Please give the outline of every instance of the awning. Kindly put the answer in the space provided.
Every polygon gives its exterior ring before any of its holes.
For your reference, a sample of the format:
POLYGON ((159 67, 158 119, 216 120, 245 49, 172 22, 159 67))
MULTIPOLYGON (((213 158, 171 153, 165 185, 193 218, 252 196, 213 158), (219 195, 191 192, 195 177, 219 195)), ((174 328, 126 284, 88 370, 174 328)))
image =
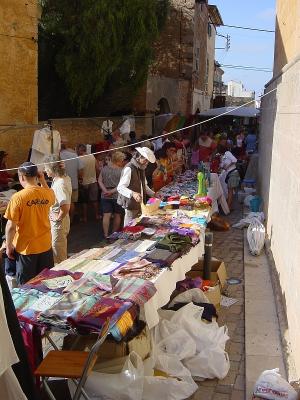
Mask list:
POLYGON ((227 113, 225 115, 240 117, 249 117, 249 118, 258 116, 260 112, 260 110, 254 107, 248 107, 244 106, 246 107, 241 107, 237 109, 234 107, 225 107, 209 109, 209 110, 199 113, 200 116, 205 116, 209 117, 218 116, 222 114, 227 113))

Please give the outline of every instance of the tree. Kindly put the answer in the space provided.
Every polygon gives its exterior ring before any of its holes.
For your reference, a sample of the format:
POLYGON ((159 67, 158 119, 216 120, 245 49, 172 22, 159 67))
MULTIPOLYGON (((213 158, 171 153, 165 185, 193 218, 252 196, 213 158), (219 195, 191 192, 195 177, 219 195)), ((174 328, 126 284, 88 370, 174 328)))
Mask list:
POLYGON ((42 4, 43 10, 41 22, 42 36, 54 54, 53 60, 57 74, 64 83, 70 100, 76 107, 78 111, 84 110, 108 92, 127 87, 131 96, 143 84, 147 76, 148 67, 152 60, 152 45, 164 23, 167 13, 169 0, 43 0, 42 4))

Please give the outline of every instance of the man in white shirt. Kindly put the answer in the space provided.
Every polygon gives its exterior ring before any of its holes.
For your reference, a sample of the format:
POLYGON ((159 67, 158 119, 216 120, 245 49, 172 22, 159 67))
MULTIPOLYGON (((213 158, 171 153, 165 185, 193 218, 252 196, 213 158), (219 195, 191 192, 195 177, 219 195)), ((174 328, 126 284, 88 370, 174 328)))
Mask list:
POLYGON ((119 184, 117 188, 118 194, 118 204, 122 206, 125 210, 124 225, 126 226, 130 221, 138 216, 141 212, 141 202, 146 203, 146 195, 152 197, 156 194, 148 187, 145 175, 145 170, 149 162, 151 163, 155 163, 156 159, 153 151, 146 147, 137 147, 136 152, 133 156, 131 161, 127 164, 123 170, 119 184))
POLYGON ((70 209, 70 219, 72 223, 74 215, 75 209, 75 205, 78 201, 79 191, 78 192, 79 185, 79 181, 82 176, 83 163, 81 159, 77 158, 77 153, 72 149, 68 145, 68 139, 65 137, 61 137, 61 145, 60 158, 65 161, 65 168, 67 175, 71 178, 72 188, 72 193, 70 209))
POLYGON ((96 160, 93 154, 87 154, 86 145, 80 144, 77 149, 78 155, 83 156, 81 160, 83 164, 81 185, 80 190, 80 201, 82 204, 82 222, 87 222, 87 211, 88 203, 91 203, 94 209, 96 221, 100 219, 99 211, 98 190, 98 186, 96 176, 96 160))

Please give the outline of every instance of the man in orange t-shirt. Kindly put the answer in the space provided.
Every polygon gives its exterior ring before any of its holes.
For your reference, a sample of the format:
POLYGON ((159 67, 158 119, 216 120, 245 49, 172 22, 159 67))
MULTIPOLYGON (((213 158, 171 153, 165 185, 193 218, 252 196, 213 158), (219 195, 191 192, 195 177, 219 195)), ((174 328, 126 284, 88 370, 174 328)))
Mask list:
POLYGON ((51 231, 49 217, 50 208, 55 202, 55 196, 53 190, 49 188, 45 180, 43 173, 39 173, 36 165, 30 162, 26 162, 21 165, 18 170, 19 181, 23 188, 20 192, 14 194, 9 203, 4 217, 8 220, 6 227, 6 250, 8 258, 16 260, 16 279, 18 284, 23 284, 35 276, 45 268, 50 268, 54 267, 52 248, 51 231))

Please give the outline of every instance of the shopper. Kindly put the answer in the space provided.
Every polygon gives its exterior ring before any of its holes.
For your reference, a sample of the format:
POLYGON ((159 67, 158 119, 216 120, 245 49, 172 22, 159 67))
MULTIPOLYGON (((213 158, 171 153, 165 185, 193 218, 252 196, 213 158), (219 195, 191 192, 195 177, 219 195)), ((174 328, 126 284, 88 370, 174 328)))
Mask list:
POLYGON ((218 151, 221 155, 221 160, 220 167, 224 170, 226 174, 225 179, 225 183, 227 184, 228 192, 228 196, 227 201, 229 209, 233 208, 232 207, 234 192, 238 187, 240 183, 240 176, 236 166, 237 160, 235 156, 223 146, 220 145, 218 148, 218 151))
POLYGON ((255 152, 257 147, 257 137, 255 133, 251 131, 249 131, 249 132, 245 139, 246 150, 247 154, 251 154, 255 152))
POLYGON ((145 176, 145 170, 149 162, 154 164, 156 160, 153 151, 146 147, 137 147, 135 152, 130 162, 125 167, 122 172, 121 178, 117 188, 118 194, 118 204, 122 206, 125 210, 124 225, 127 225, 130 221, 138 216, 141 212, 141 202, 146 203, 146 195, 152 197, 156 194, 148 187, 145 176))
POLYGON ((80 186, 80 201, 82 205, 82 213, 81 222, 87 222, 87 214, 88 204, 91 203, 94 210, 96 220, 100 219, 99 207, 98 198, 98 186, 96 178, 96 160, 93 154, 87 154, 86 145, 82 144, 78 144, 77 151, 79 156, 83 156, 81 159, 83 164, 81 185, 80 186))
POLYGON ((69 215, 72 193, 72 186, 70 177, 66 173, 65 167, 63 162, 59 162, 57 159, 52 158, 48 160, 52 163, 46 164, 45 171, 48 176, 53 179, 51 188, 52 188, 55 194, 55 203, 52 207, 50 213, 52 244, 54 259, 55 264, 67 259, 67 239, 70 229, 70 219, 69 215), (53 161, 58 161, 54 164, 53 161))
POLYGON ((23 284, 35 276, 45 268, 52 268, 54 264, 51 242, 51 232, 49 216, 50 208, 55 204, 55 196, 53 190, 49 188, 45 180, 43 173, 39 172, 36 165, 30 162, 26 162, 21 165, 18 170, 19 181, 23 188, 20 192, 15 193, 12 197, 9 203, 4 217, 8 220, 6 227, 6 242, 7 256, 11 259, 16 259, 16 279, 18 284, 23 284))
POLYGON ((123 211, 122 207, 117 203, 117 199, 118 195, 117 187, 119 183, 122 171, 124 164, 125 154, 121 152, 117 151, 112 154, 111 162, 110 165, 104 166, 99 176, 98 181, 100 187, 102 191, 101 194, 101 203, 103 214, 103 232, 105 240, 109 234, 110 221, 113 214, 113 232, 118 231, 121 225, 121 222, 123 211))
POLYGON ((215 142, 209 137, 209 132, 205 130, 205 131, 200 132, 200 136, 198 141, 199 147, 199 161, 201 161, 205 163, 209 162, 212 155, 217 146, 215 142))
POLYGON ((82 178, 83 163, 81 159, 77 155, 76 151, 72 149, 68 146, 68 140, 66 137, 62 137, 61 142, 61 147, 60 158, 65 161, 65 167, 67 175, 71 178, 72 188, 72 194, 70 210, 70 219, 72 223, 74 217, 75 211, 75 206, 78 201, 79 195, 79 182, 82 178))

